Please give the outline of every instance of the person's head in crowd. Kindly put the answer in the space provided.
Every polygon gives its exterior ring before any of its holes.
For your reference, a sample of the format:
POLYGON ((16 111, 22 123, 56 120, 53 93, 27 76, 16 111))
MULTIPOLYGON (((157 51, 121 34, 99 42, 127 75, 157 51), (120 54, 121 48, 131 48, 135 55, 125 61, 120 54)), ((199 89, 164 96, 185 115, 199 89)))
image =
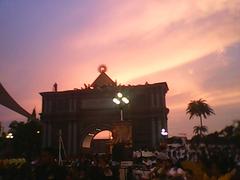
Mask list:
POLYGON ((49 164, 51 164, 55 162, 56 154, 56 153, 55 149, 48 147, 49 148, 44 148, 41 153, 40 156, 40 164, 44 165, 49 164))

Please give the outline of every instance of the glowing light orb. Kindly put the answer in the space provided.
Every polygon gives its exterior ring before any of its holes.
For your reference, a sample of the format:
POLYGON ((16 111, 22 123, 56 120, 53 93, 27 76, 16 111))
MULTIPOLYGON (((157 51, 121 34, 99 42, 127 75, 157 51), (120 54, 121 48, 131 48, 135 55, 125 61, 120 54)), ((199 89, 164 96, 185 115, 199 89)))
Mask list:
POLYGON ((107 66, 103 64, 99 66, 98 71, 101 73, 105 73, 107 70, 107 66))

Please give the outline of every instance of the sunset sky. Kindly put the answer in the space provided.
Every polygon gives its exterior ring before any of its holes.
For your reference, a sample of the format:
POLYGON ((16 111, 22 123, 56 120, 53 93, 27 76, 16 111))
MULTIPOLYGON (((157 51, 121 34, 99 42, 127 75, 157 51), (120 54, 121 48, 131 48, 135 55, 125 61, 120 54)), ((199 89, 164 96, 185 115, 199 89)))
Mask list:
MULTIPOLYGON (((52 91, 52 85, 57 82, 60 90, 66 90, 83 87, 84 83, 91 84, 98 75, 97 69, 100 64, 106 64, 108 68, 107 74, 113 79, 122 84, 135 84, 154 83, 166 81, 169 87, 167 95, 167 105, 170 110, 169 117, 169 136, 185 132, 188 137, 192 136, 192 127, 199 124, 199 119, 189 120, 185 112, 187 105, 191 100, 203 98, 215 111, 216 115, 204 120, 204 124, 208 126, 210 133, 221 129, 228 125, 232 124, 233 120, 240 119, 240 0, 124 0, 73 0, 69 1, 57 0, 43 0, 39 1, 25 0, 0 0, 0 81, 15 100, 30 112, 35 106, 39 114, 41 110, 41 99, 39 92, 52 91)), ((22 116, 0 105, 0 120, 6 125, 13 120, 25 120, 22 116)))

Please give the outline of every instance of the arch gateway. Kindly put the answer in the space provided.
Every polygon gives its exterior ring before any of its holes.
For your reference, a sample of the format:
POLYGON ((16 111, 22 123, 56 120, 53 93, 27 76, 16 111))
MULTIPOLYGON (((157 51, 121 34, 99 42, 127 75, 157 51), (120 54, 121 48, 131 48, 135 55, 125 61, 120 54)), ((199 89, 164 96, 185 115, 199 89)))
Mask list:
POLYGON ((120 121, 120 106, 122 110, 123 122, 126 122, 131 125, 131 135, 133 148, 149 147, 154 148, 158 147, 163 137, 161 134, 161 130, 163 129, 167 130, 167 115, 169 111, 166 105, 165 97, 168 90, 167 82, 162 82, 158 83, 141 85, 117 85, 106 73, 106 66, 100 66, 99 69, 100 74, 94 82, 90 85, 85 85, 85 88, 63 91, 57 91, 57 86, 55 83, 53 91, 40 93, 42 97, 42 112, 40 115, 44 128, 43 137, 43 147, 51 146, 58 147, 58 133, 61 129, 63 142, 68 155, 74 155, 85 149, 91 149, 91 143, 93 138, 99 131, 106 130, 112 131, 120 121), (112 100, 119 91, 130 100, 129 104, 122 106, 114 104, 112 100))

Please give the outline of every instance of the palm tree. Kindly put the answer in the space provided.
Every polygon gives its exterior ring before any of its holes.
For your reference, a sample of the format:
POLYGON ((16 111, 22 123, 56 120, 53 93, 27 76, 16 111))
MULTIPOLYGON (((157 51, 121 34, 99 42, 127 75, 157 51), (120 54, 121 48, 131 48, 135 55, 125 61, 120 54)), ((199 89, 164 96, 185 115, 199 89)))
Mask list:
POLYGON ((200 134, 201 136, 203 135, 202 130, 204 129, 203 126, 203 121, 202 123, 203 119, 202 118, 206 119, 208 115, 209 117, 211 114, 215 114, 213 109, 206 103, 206 100, 200 99, 198 100, 192 100, 188 105, 187 110, 186 108, 186 113, 190 115, 189 119, 190 119, 195 116, 200 118, 200 127, 202 127, 198 130, 200 130, 200 134))
POLYGON ((207 126, 201 126, 203 127, 199 126, 194 126, 193 130, 194 128, 193 132, 195 135, 199 135, 200 134, 201 136, 201 132, 204 134, 208 132, 208 130, 207 126))

